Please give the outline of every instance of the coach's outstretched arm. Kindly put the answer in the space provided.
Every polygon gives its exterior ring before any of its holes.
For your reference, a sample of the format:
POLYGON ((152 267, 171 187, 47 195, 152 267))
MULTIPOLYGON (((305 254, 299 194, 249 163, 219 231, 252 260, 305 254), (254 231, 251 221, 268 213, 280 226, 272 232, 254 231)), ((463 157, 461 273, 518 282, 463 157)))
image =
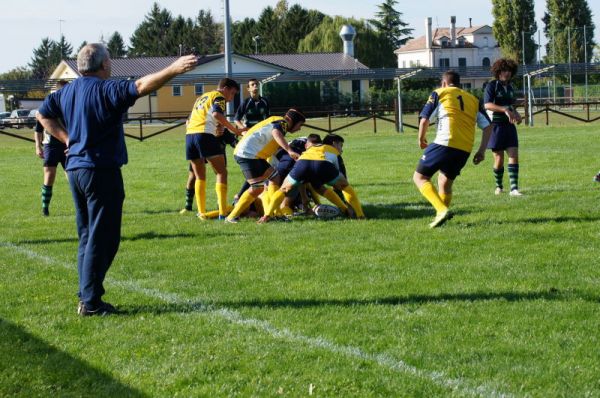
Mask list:
POLYGON ((167 67, 155 73, 144 76, 137 80, 135 83, 138 93, 140 97, 144 96, 158 89, 171 79, 178 75, 191 70, 197 65, 197 58, 193 55, 187 55, 179 58, 167 67))

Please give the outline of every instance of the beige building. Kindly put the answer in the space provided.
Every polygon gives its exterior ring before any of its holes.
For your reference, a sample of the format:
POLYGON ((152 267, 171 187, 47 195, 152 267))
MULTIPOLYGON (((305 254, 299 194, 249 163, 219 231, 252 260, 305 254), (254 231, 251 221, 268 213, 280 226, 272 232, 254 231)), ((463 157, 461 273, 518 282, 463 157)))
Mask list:
POLYGON ((461 68, 472 67, 481 67, 481 73, 477 73, 480 77, 462 79, 463 87, 468 88, 481 88, 484 82, 488 81, 490 77, 487 71, 493 62, 501 57, 501 52, 498 44, 489 25, 470 26, 466 27, 456 27, 456 17, 452 16, 450 27, 440 27, 432 29, 432 17, 425 18, 425 35, 411 40, 395 51, 398 63, 398 68, 424 67, 438 67, 444 69, 455 69, 460 73, 461 68))

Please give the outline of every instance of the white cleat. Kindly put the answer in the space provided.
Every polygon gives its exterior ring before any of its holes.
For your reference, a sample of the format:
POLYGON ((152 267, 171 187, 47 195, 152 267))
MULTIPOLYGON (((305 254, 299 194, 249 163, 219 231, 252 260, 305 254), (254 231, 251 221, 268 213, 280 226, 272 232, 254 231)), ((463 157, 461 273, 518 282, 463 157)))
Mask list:
POLYGON ((447 221, 454 217, 453 213, 449 210, 445 211, 437 214, 433 222, 432 221, 429 225, 430 228, 434 228, 438 227, 442 225, 447 221))
POLYGON ((499 195, 503 193, 504 192, 502 188, 498 187, 495 190, 495 195, 499 195))
POLYGON ((513 197, 519 197, 524 195, 517 190, 518 189, 514 189, 510 191, 509 195, 513 197))

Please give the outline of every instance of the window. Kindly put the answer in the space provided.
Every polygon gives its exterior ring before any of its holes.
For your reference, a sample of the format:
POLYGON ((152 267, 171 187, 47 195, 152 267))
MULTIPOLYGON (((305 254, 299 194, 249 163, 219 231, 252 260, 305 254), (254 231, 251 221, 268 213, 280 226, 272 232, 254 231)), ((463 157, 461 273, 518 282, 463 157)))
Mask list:
POLYGON ((464 47, 465 45, 465 38, 461 36, 461 37, 458 38, 458 46, 460 47, 464 47))
POLYGON ((172 96, 181 96, 182 94, 181 86, 179 85, 173 85, 172 88, 172 96))
POLYGON ((461 67, 465 67, 467 66, 467 62, 466 58, 458 58, 458 66, 461 67))
POLYGON ((489 47, 489 41, 487 37, 484 37, 484 46, 485 48, 489 47))
POLYGON ((485 67, 490 67, 490 59, 488 57, 484 57, 482 60, 482 66, 485 67))
POLYGON ((198 96, 199 96, 203 94, 204 92, 204 88, 203 84, 199 83, 197 83, 194 85, 195 95, 198 96))
POLYGON ((470 90, 472 88, 472 84, 470 83, 463 83, 462 85, 461 83, 461 88, 466 90, 470 90))
POLYGON ((406 61, 402 61, 402 68, 406 68, 406 61))
POLYGON ((439 61, 439 67, 444 68, 448 68, 450 65, 450 59, 448 58, 440 58, 439 61))

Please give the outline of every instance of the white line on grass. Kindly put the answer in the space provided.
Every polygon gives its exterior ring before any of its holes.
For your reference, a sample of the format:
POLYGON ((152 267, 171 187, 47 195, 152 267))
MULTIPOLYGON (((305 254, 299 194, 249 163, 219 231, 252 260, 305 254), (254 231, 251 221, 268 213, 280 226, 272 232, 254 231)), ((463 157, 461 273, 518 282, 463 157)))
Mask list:
MULTIPOLYGON (((201 312, 215 315, 234 324, 251 327, 262 331, 275 338, 303 344, 313 348, 320 348, 336 354, 341 354, 351 358, 373 362, 385 368, 431 381, 435 384, 466 395, 492 397, 512 397, 512 394, 501 392, 486 384, 474 386, 468 381, 462 378, 451 378, 443 372, 423 370, 408 364, 403 361, 382 353, 369 353, 357 347, 337 344, 321 337, 311 337, 294 332, 286 328, 280 329, 263 320, 245 317, 238 312, 227 308, 204 304, 199 300, 191 300, 174 293, 168 293, 155 289, 145 288, 133 281, 121 281, 108 277, 107 280, 112 284, 127 290, 161 300, 167 303, 182 306, 192 305, 194 312, 201 312)), ((40 254, 25 247, 6 242, 0 241, 0 247, 4 247, 33 259, 39 260, 48 265, 58 265, 70 270, 76 270, 76 265, 62 262, 51 257, 40 254)))

